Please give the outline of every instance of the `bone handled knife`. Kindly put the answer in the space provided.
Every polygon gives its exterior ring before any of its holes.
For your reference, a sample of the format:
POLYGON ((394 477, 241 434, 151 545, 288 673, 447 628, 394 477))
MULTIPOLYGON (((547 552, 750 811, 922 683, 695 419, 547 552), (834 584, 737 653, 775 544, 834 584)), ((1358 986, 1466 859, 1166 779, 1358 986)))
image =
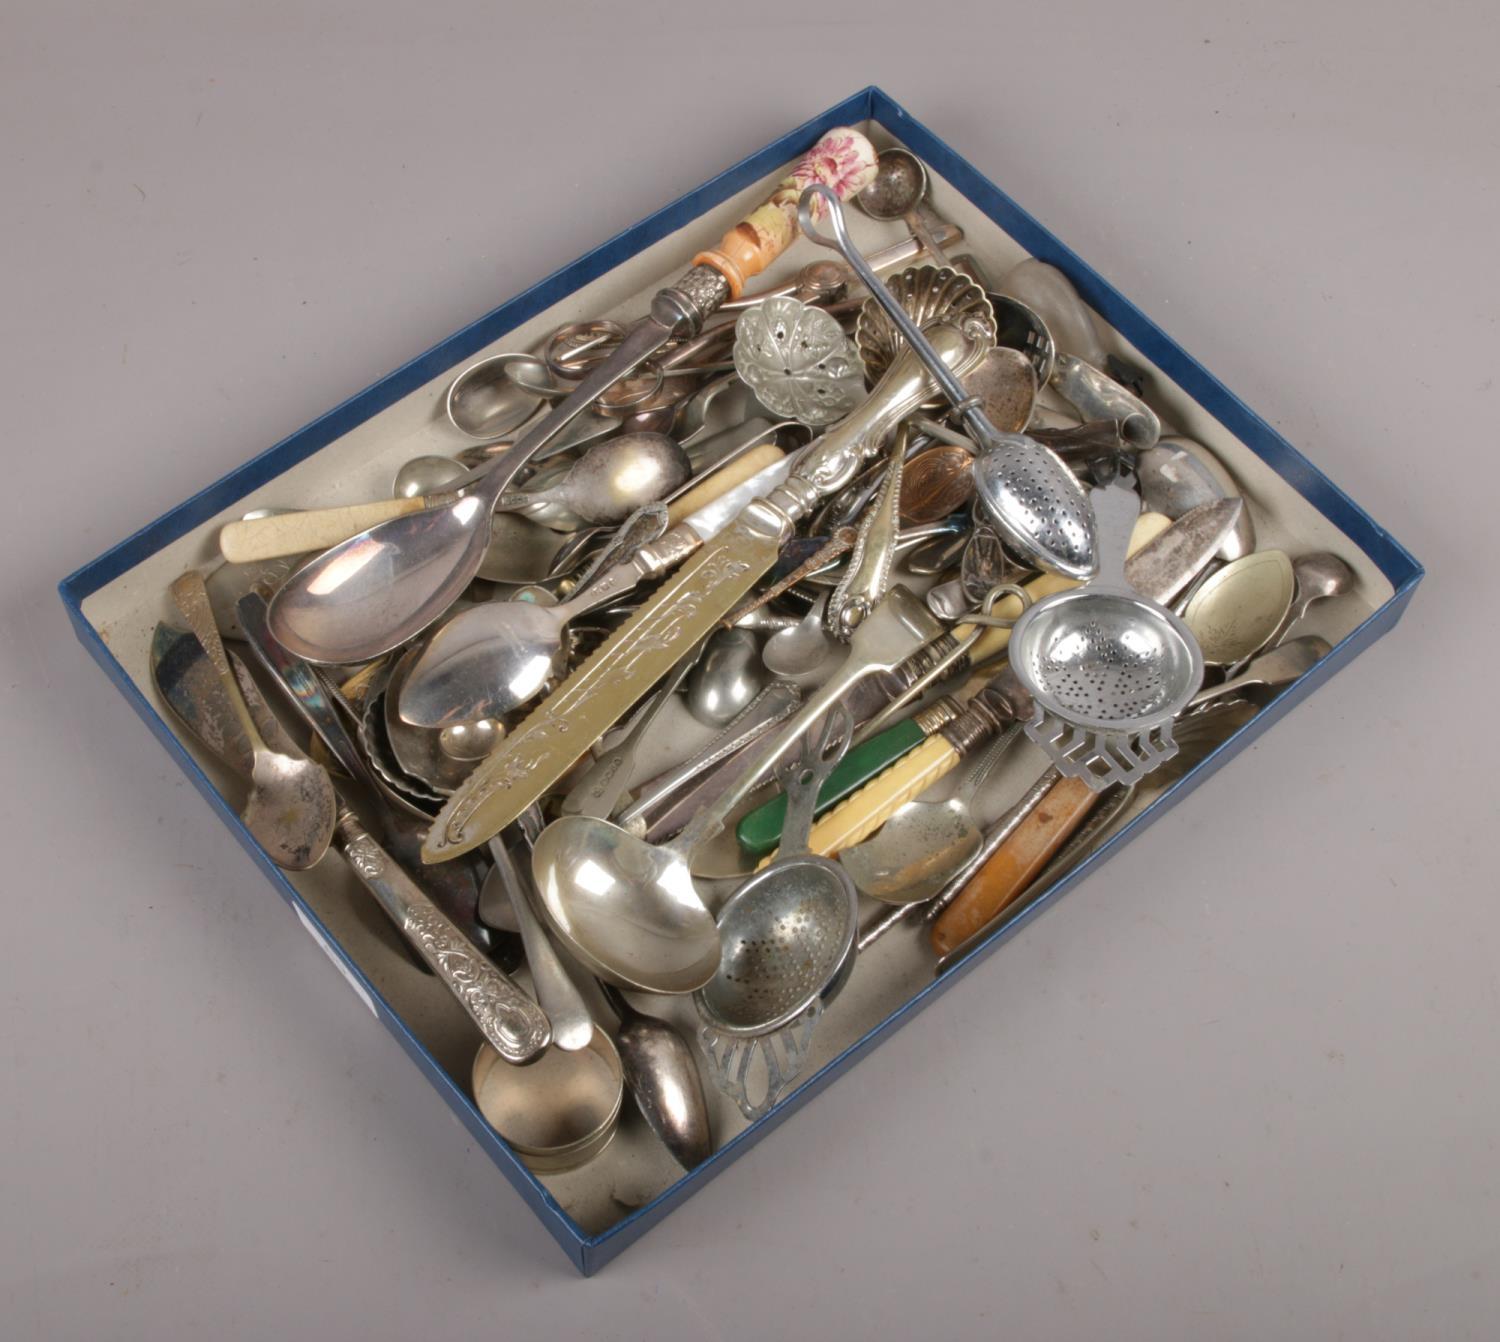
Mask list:
MULTIPOLYGON (((422 849, 425 862, 444 861, 479 846, 541 798, 591 745, 618 720, 745 595, 771 566, 796 525, 817 503, 843 487, 876 452, 895 425, 933 393, 934 381, 909 349, 895 360, 865 402, 801 454, 790 477, 764 498, 754 500, 717 536, 708 542, 467 777, 436 818, 422 849)), ((981 359, 990 344, 984 336, 945 325, 934 328, 930 338, 946 364, 960 375, 981 359)))

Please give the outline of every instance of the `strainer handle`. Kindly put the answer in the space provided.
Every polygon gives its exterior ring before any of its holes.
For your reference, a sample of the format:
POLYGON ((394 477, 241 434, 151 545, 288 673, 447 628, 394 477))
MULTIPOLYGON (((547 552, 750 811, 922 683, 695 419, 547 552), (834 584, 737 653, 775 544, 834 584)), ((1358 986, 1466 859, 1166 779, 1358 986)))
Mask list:
POLYGON ((1095 517, 1098 570, 1095 581, 1115 586, 1129 586, 1125 570, 1133 532, 1141 513, 1141 500, 1124 476, 1118 476, 1109 485, 1091 490, 1090 500, 1095 517))
POLYGON ((796 756, 782 763, 778 770, 778 778, 787 799, 779 857, 800 856, 808 851, 808 843, 819 795, 823 785, 845 753, 853 735, 853 720, 847 705, 836 701, 828 710, 818 727, 803 733, 801 749, 796 756))

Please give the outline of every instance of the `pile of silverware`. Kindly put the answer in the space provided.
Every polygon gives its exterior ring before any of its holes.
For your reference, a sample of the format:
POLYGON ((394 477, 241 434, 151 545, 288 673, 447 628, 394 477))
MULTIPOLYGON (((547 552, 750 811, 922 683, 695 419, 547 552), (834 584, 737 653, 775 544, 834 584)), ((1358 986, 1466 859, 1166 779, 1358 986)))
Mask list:
POLYGON ((158 692, 211 753, 248 784, 242 821, 269 857, 289 871, 311 868, 334 844, 428 968, 452 991, 484 1036, 471 1081, 484 1117, 536 1170, 567 1170, 599 1154, 616 1130, 626 1089, 674 1157, 690 1169, 713 1150, 701 1071, 752 1119, 770 1110, 804 1067, 816 1028, 870 944, 896 927, 919 928, 941 970, 1091 853, 1127 815, 1204 757, 1329 648, 1295 628, 1311 601, 1347 590, 1353 574, 1336 555, 1257 550, 1249 505, 1206 447, 1163 432, 1145 372, 1105 352, 1089 310, 1060 271, 1030 258, 994 281, 927 205, 924 165, 844 128, 829 133, 758 208, 630 322, 572 322, 535 349, 490 356, 458 373, 442 405, 456 449, 403 466, 389 499, 244 516, 220 533, 224 564, 171 585, 177 616, 157 629, 152 660, 158 692), (1049 763, 999 817, 987 789, 1024 735, 1049 763), (906 240, 865 257, 846 229, 842 201, 906 226, 906 240), (806 263, 791 283, 755 293, 747 283, 800 236, 840 256, 806 263), (653 994, 692 999, 695 1039, 643 1007, 653 994))

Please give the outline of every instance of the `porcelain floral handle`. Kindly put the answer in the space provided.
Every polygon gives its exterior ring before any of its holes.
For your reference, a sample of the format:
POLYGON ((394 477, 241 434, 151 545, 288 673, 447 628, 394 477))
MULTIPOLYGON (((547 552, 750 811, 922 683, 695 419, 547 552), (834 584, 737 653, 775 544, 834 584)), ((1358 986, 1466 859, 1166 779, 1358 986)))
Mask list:
POLYGON ((746 281, 764 270, 796 239, 798 202, 804 188, 819 182, 827 186, 845 201, 873 180, 879 159, 871 142, 858 131, 845 126, 828 131, 779 184, 767 200, 725 235, 718 245, 695 256, 692 264, 709 266, 720 273, 729 284, 731 298, 739 298, 746 281))

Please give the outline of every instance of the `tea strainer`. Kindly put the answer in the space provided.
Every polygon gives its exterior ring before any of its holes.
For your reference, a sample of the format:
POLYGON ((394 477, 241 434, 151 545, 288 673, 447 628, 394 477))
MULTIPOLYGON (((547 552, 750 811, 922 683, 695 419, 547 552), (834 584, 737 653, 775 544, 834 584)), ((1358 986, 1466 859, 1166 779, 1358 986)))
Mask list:
POLYGON ((801 1071, 812 1035, 825 1005, 841 990, 852 969, 856 950, 858 895, 852 879, 836 862, 809 854, 807 847, 819 789, 842 757, 852 737, 852 719, 846 705, 838 704, 804 736, 800 755, 782 763, 777 773, 788 799, 780 852, 773 862, 746 880, 717 915, 722 957, 714 978, 693 995, 700 1019, 699 1035, 715 1082, 752 1122, 770 1110, 787 1084, 801 1071), (766 1089, 760 1101, 751 1100, 748 1082, 758 1055, 766 1074, 766 1089))
POLYGON ((1098 791, 1113 783, 1132 783, 1176 753, 1171 724, 1201 685, 1204 667, 1201 651, 1188 626, 1167 608, 1140 595, 1125 579, 1124 568, 1131 531, 1140 510, 1140 500, 1123 476, 1091 492, 1100 548, 1100 572, 1089 584, 1040 600, 1016 621, 1009 644, 1010 667, 1033 700, 1033 715, 1025 730, 1065 775, 1081 778, 1098 791))

